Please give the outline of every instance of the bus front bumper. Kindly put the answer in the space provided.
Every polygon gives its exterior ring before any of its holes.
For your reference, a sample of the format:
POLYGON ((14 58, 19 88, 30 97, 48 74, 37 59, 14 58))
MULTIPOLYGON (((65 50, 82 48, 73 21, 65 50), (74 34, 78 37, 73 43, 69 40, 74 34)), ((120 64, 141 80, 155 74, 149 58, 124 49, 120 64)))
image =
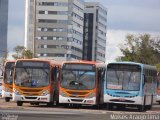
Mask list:
POLYGON ((92 105, 96 105, 96 97, 88 98, 84 98, 70 97, 66 97, 59 95, 59 103, 73 104, 79 104, 92 105))
POLYGON ((132 105, 130 104, 135 105, 142 105, 143 103, 142 97, 140 96, 130 97, 132 98, 126 97, 114 97, 107 94, 105 94, 104 97, 104 103, 109 103, 124 104, 128 104, 132 105))
POLYGON ((28 96, 20 95, 16 95, 14 92, 13 94, 13 101, 17 101, 28 102, 28 103, 33 102, 50 102, 51 101, 50 96, 50 94, 49 94, 45 96, 28 96))

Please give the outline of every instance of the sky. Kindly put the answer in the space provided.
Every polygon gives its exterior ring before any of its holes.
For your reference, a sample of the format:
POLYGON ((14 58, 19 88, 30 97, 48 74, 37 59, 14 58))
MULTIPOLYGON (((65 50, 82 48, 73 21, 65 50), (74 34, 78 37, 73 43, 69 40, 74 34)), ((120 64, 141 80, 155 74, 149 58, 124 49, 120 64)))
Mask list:
MULTIPOLYGON (((108 62, 113 61, 119 56, 122 56, 122 53, 120 51, 120 46, 125 42, 125 38, 127 34, 132 34, 137 35, 146 33, 149 34, 154 37, 155 36, 160 36, 160 0, 86 0, 84 1, 94 2, 99 2, 104 6, 106 7, 108 12, 107 15, 107 39, 106 54, 106 58, 108 62)), ((15 46, 24 44, 24 25, 25 19, 24 21, 25 15, 25 0, 9 0, 9 18, 8 23, 9 21, 8 28, 8 51, 12 51, 15 46)))

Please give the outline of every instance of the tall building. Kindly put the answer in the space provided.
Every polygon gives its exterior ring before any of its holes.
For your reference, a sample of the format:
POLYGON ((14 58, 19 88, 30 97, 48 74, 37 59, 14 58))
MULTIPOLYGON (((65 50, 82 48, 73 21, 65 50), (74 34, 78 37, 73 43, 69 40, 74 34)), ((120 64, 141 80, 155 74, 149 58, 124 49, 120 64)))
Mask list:
POLYGON ((7 49, 7 33, 8 19, 8 0, 0 0, 0 57, 4 57, 5 53, 6 55, 7 49))
POLYGON ((25 47, 30 50, 32 50, 35 56, 40 57, 52 58, 58 60, 69 60, 82 59, 83 39, 83 31, 84 9, 84 1, 82 0, 26 0, 26 5, 25 32, 25 47))
POLYGON ((83 43, 83 59, 85 60, 96 61, 100 61, 105 62, 106 45, 106 41, 107 23, 107 10, 104 6, 99 3, 95 2, 85 2, 84 22, 84 26, 83 43))

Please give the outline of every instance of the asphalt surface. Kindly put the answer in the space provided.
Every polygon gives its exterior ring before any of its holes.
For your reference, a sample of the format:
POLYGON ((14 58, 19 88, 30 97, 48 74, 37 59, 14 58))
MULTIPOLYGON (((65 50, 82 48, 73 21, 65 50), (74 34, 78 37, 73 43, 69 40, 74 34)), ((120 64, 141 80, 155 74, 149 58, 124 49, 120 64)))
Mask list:
POLYGON ((21 107, 17 107, 16 103, 12 102, 5 102, 3 98, 2 100, 0 97, 0 120, 160 120, 160 105, 157 105, 159 104, 153 106, 152 110, 151 110, 144 112, 138 112, 137 109, 132 108, 128 108, 121 110, 115 108, 114 110, 110 111, 109 111, 105 109, 97 110, 99 109, 92 109, 88 107, 74 108, 65 108, 61 106, 56 106, 48 107, 45 105, 44 104, 39 106, 31 106, 30 104, 26 103, 22 106, 21 107))

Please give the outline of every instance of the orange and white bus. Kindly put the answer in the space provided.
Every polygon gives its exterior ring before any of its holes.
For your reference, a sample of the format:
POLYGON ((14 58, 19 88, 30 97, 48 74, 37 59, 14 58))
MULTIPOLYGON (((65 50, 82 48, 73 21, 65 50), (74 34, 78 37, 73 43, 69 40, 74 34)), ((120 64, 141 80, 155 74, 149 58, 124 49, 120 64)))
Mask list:
POLYGON ((10 99, 12 99, 12 93, 13 83, 12 85, 13 81, 13 78, 11 74, 9 73, 13 72, 15 63, 14 59, 13 61, 7 61, 5 64, 3 74, 2 89, 2 98, 4 98, 7 103, 8 101, 9 103, 10 99))
POLYGON ((63 62, 62 66, 61 79, 60 78, 59 102, 60 104, 73 106, 86 105, 97 106, 103 103, 103 89, 104 75, 105 67, 104 63, 98 63, 90 61, 69 61, 67 62, 63 62))
POLYGON ((60 64, 59 64, 55 61, 51 60, 33 59, 21 59, 16 61, 14 73, 13 92, 13 101, 17 102, 17 106, 22 106, 24 102, 25 103, 29 103, 32 105, 39 105, 39 103, 47 103, 47 105, 51 105, 56 101, 58 101, 58 84, 59 76, 58 78, 60 68, 60 64))

